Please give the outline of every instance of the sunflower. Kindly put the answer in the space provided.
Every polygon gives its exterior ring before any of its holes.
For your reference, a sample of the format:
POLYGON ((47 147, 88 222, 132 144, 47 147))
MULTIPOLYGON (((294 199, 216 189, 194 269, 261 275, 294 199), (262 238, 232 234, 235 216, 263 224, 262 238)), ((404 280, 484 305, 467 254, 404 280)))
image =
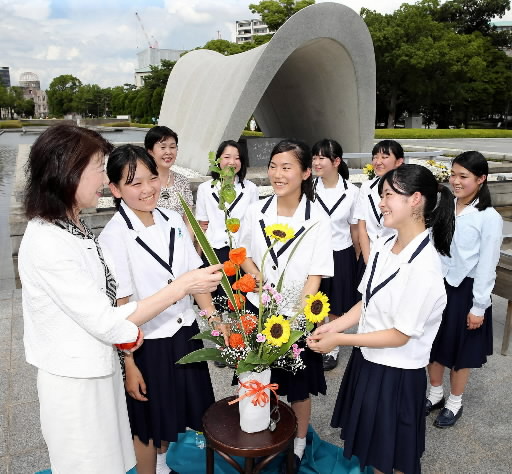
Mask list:
POLYGON ((288 321, 281 315, 277 316, 273 314, 265 323, 265 327, 262 332, 266 337, 266 343, 279 347, 288 341, 290 337, 290 326, 288 321))
POLYGON ((306 298, 307 303, 304 309, 304 314, 307 320, 312 323, 316 323, 322 321, 329 313, 330 309, 330 305, 328 301, 328 297, 321 292, 316 293, 318 294, 312 295, 307 295, 306 298))
POLYGON ((274 240, 278 240, 281 242, 285 242, 295 237, 295 233, 292 228, 285 224, 272 224, 274 225, 266 226, 264 230, 267 236, 274 240))

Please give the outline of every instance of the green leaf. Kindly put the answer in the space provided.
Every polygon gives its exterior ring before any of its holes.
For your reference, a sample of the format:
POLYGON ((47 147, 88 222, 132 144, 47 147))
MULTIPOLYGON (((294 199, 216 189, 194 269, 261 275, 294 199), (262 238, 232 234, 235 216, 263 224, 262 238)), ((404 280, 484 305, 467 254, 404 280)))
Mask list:
POLYGON ((292 344, 296 343, 303 335, 303 331, 293 330, 292 329, 289 340, 284 344, 282 345, 277 353, 271 355, 269 359, 272 359, 268 362, 270 363, 274 362, 276 359, 282 356, 291 348, 292 344))
POLYGON ((224 185, 221 190, 220 192, 220 196, 222 197, 224 201, 230 204, 236 199, 236 191, 232 185, 224 185))
POLYGON ((212 361, 224 362, 224 360, 221 356, 220 350, 213 348, 203 348, 190 353, 178 360, 176 363, 183 364, 199 362, 211 360, 212 361))
POLYGON ((236 370, 236 374, 239 375, 242 373, 246 372, 253 371, 258 367, 258 364, 252 364, 245 361, 240 361, 236 370))
POLYGON ((202 332, 197 334, 192 337, 191 339, 204 340, 208 340, 216 344, 220 345, 224 345, 224 340, 222 336, 213 336, 210 331, 204 331, 202 332))
MULTIPOLYGON (((186 216, 200 245, 205 256, 210 264, 213 265, 220 263, 214 251, 204 233, 187 203, 180 194, 179 197, 186 216)), ((235 309, 236 305, 232 289, 228 279, 223 271, 223 276, 221 281, 221 285, 235 309)), ((239 318, 238 310, 235 311, 239 318)))
POLYGON ((247 355, 245 359, 246 362, 251 364, 258 365, 266 364, 269 362, 264 358, 260 357, 255 351, 250 351, 247 355))

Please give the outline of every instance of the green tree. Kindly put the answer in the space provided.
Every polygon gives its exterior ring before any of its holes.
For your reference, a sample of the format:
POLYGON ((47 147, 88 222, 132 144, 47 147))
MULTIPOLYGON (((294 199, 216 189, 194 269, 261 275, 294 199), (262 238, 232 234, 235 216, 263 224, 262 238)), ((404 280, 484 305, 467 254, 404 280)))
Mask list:
POLYGON ((249 5, 250 12, 259 14, 263 22, 268 26, 271 31, 276 31, 285 23, 287 19, 300 10, 308 6, 315 4, 315 0, 263 0, 258 3, 249 5))
POLYGON ((508 31, 504 31, 498 32, 495 26, 491 23, 493 19, 497 17, 502 18, 511 7, 510 0, 451 0, 443 3, 434 13, 435 20, 441 22, 449 24, 456 32, 463 34, 469 34, 479 31, 482 35, 490 37, 496 46, 505 47, 510 47, 512 43, 512 33, 508 31))
POLYGON ((82 85, 82 82, 77 78, 71 75, 62 75, 53 79, 47 91, 50 113, 56 116, 61 116, 67 113, 76 111, 77 104, 75 100, 77 92, 82 85))

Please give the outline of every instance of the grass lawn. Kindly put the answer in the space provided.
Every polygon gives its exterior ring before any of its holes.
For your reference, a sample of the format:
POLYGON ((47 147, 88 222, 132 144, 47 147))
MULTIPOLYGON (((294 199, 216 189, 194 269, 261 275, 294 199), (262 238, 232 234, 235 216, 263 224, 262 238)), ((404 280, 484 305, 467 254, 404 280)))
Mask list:
POLYGON ((438 139, 461 138, 512 138, 512 130, 486 129, 376 129, 374 137, 377 139, 438 139))

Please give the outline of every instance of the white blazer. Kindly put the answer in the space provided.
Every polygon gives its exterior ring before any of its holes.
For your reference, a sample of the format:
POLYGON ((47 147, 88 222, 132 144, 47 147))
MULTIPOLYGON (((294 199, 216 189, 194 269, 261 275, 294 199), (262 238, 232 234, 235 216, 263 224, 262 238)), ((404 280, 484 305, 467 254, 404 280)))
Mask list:
POLYGON ((125 319, 136 310, 137 303, 133 302, 118 308, 112 307, 105 291, 105 274, 93 240, 81 239, 46 221, 38 218, 29 221, 20 246, 18 264, 22 287, 22 298, 24 325, 24 343, 27 362, 52 374, 80 378, 107 376, 113 373, 116 354, 111 344, 134 341, 137 337, 138 327, 125 319))

